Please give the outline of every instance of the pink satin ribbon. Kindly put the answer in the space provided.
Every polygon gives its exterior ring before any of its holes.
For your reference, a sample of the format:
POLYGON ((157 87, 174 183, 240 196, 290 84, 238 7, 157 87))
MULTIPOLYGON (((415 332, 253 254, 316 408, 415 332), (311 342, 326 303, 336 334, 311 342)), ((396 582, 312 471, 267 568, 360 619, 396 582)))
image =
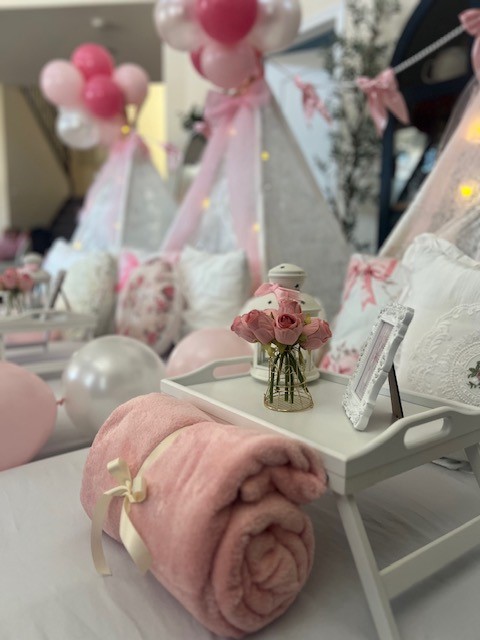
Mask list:
POLYGON ((270 101, 270 92, 265 82, 261 80, 251 85, 243 94, 233 96, 211 91, 208 96, 205 111, 205 120, 211 125, 212 133, 204 152, 199 173, 190 188, 162 246, 162 251, 180 251, 195 235, 223 159, 226 164, 226 174, 228 183, 230 206, 234 229, 239 247, 245 250, 249 265, 254 290, 260 283, 262 271, 260 257, 257 214, 256 169, 258 165, 255 116, 258 110, 270 101))
POLYGON ((297 76, 295 79, 295 85, 302 91, 302 103, 305 116, 307 123, 311 123, 314 115, 317 112, 324 118, 326 122, 330 124, 332 120, 331 116, 323 100, 319 97, 315 88, 312 84, 303 82, 301 78, 297 76))
POLYGON ((285 288, 275 283, 263 283, 254 293, 254 297, 264 296, 273 293, 278 301, 286 299, 294 300, 298 301, 300 297, 299 291, 294 290, 285 288))
POLYGON ((388 113, 391 112, 398 120, 404 124, 409 124, 410 120, 407 106, 403 97, 398 88, 398 84, 393 69, 388 68, 373 79, 364 76, 357 78, 356 83, 359 89, 366 95, 369 111, 376 128, 378 134, 382 135, 388 123, 388 113))
POLYGON ((360 282, 361 288, 365 291, 366 296, 361 303, 362 310, 364 310, 368 304, 376 304, 375 294, 373 288, 373 281, 383 282, 387 282, 397 265, 397 259, 392 259, 386 263, 378 261, 366 263, 362 260, 353 258, 348 271, 343 298, 343 303, 348 299, 356 283, 360 282))
POLYGON ((480 78, 480 9, 471 9, 464 11, 459 15, 459 19, 464 28, 467 33, 475 38, 471 54, 472 64, 477 78, 480 78))

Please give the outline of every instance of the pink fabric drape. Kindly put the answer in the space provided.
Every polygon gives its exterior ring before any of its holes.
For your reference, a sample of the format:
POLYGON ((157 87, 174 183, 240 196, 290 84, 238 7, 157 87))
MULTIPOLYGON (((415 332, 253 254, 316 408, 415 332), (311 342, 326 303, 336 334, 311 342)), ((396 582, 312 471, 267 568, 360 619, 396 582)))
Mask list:
POLYGON ((255 156, 256 146, 256 135, 255 118, 256 112, 270 101, 270 92, 265 82, 261 80, 251 85, 244 94, 232 96, 215 92, 209 92, 205 110, 205 119, 213 130, 203 156, 200 170, 185 198, 174 223, 170 229, 162 247, 162 251, 179 251, 192 239, 200 223, 200 219, 208 204, 208 200, 222 161, 225 160, 230 200, 230 211, 238 244, 246 252, 254 288, 261 283, 261 269, 257 220, 257 207, 255 185, 255 167, 258 160, 255 156))

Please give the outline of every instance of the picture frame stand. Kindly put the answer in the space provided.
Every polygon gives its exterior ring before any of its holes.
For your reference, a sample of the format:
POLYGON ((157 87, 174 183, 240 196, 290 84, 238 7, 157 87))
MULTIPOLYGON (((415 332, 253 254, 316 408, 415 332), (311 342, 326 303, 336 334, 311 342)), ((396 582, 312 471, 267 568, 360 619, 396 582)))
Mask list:
POLYGON ((389 384, 390 394, 392 409, 392 414, 394 418, 392 424, 398 420, 404 417, 404 413, 400 394, 398 384, 394 363, 392 366, 388 374, 388 380, 389 384))

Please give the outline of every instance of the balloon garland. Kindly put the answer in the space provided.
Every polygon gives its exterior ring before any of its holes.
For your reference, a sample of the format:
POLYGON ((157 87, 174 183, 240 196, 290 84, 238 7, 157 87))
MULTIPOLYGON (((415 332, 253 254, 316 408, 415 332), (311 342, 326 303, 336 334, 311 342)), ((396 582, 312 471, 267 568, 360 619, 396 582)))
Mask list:
POLYGON ((110 146, 121 137, 123 127, 127 125, 126 105, 135 105, 139 110, 148 94, 149 75, 140 66, 133 64, 123 64, 116 68, 113 59, 108 50, 97 44, 87 43, 75 48, 70 61, 62 60, 53 60, 44 66, 40 75, 40 88, 46 99, 59 109, 56 125, 57 136, 68 146, 75 149, 88 149, 100 144, 110 146))
POLYGON ((237 89, 263 76, 263 54, 282 49, 291 43, 297 35, 301 19, 299 0, 158 0, 153 14, 157 30, 161 38, 174 49, 189 52, 195 70, 221 89, 237 89))

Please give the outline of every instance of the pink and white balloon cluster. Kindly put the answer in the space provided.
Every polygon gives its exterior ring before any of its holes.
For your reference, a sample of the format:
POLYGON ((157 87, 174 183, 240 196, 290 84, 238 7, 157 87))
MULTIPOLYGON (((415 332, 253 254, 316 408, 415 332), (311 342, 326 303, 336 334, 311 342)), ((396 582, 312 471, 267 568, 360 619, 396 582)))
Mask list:
POLYGON ((131 104, 140 107, 145 100, 148 90, 149 77, 142 68, 134 64, 124 64, 115 68, 113 59, 108 50, 98 44, 86 43, 75 49, 70 60, 53 60, 43 67, 40 77, 40 87, 46 99, 59 108, 56 126, 57 134, 64 143, 72 148, 87 149, 100 144, 111 145, 120 137, 122 128, 126 123, 125 105, 131 104))
POLYGON ((300 26, 301 16, 299 0, 158 0, 154 14, 155 22, 159 36, 175 49, 190 52, 192 62, 198 72, 214 84, 225 89, 231 89, 239 87, 250 80, 262 75, 262 54, 285 48, 294 40, 300 26))

